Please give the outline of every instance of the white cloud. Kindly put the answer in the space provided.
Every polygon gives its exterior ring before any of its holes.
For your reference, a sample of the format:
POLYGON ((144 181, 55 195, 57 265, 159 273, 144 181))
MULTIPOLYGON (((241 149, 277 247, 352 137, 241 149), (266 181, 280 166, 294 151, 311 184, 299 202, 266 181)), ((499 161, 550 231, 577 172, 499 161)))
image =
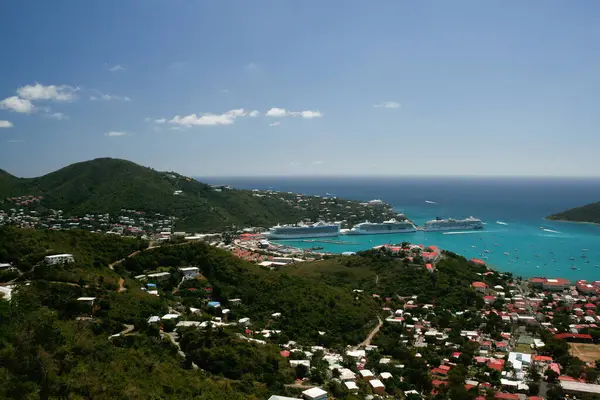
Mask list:
POLYGON ((291 166, 300 166, 301 164, 301 163, 296 161, 292 161, 288 164, 291 166))
POLYGON ((401 107, 401 104, 396 102, 390 101, 386 102, 383 102, 375 105, 372 107, 379 108, 396 109, 401 107))
POLYGON ((23 140, 9 140, 6 142, 11 143, 25 143, 25 141, 23 140))
MULTIPOLYGON (((233 124, 237 117, 255 116, 259 113, 256 111, 247 112, 245 109, 234 109, 221 114, 208 113, 197 115, 199 114, 192 114, 185 116, 180 116, 178 115, 167 122, 169 123, 188 127, 195 126, 204 126, 227 125, 233 124)), ((162 119, 154 121, 158 123, 163 123, 162 119)))
POLYGON ((204 126, 225 125, 229 125, 234 123, 235 117, 230 115, 224 114, 212 114, 203 114, 199 116, 196 114, 192 114, 182 117, 178 115, 169 121, 169 123, 174 124, 180 125, 188 127, 195 126, 204 126))
POLYGON ((45 86, 41 84, 37 83, 34 85, 27 85, 18 89, 17 94, 22 98, 28 100, 46 100, 67 101, 72 101, 75 97, 75 92, 79 89, 66 85, 59 85, 61 86, 51 85, 45 86))
POLYGON ((128 133, 127 132, 117 131, 111 131, 106 133, 105 132, 105 136, 112 137, 119 137, 128 135, 128 133))
POLYGON ((226 112, 225 115, 232 117, 242 117, 247 115, 248 114, 243 108, 241 109, 237 109, 231 110, 226 112))
POLYGON ((10 128, 14 126, 12 122, 5 120, 0 120, 0 128, 10 128))
POLYGON ((260 112, 256 110, 254 110, 250 112, 249 111, 248 116, 252 117, 256 117, 260 115, 260 112))
POLYGON ((314 165, 318 165, 323 164, 323 161, 314 161, 313 163, 314 165))
POLYGON ((132 99, 127 96, 123 96, 104 94, 101 93, 97 95, 93 95, 88 98, 93 101, 109 101, 113 100, 122 101, 132 101, 130 100, 132 99))
POLYGON ((123 71, 126 69, 121 65, 116 65, 111 67, 107 70, 111 72, 123 71))
POLYGON ((247 70, 248 69, 254 69, 258 68, 258 65, 256 63, 252 62, 246 65, 247 70))
POLYGON ((299 115, 303 118, 307 119, 311 119, 321 117, 324 115, 319 111, 314 111, 308 110, 306 111, 302 111, 296 114, 297 113, 292 113, 292 115, 299 115))
POLYGON ((288 113, 285 109, 281 108, 270 108, 265 114, 265 116, 272 117, 283 117, 288 115, 288 113))
POLYGON ((68 116, 63 113, 59 112, 55 112, 57 113, 53 113, 46 115, 50 118, 52 118, 58 120, 63 120, 68 119, 68 116))
POLYGON ((0 101, 0 108, 9 109, 16 112, 23 113, 30 113, 35 109, 31 101, 16 96, 12 96, 0 101))
POLYGON ((266 116, 271 117, 301 116, 302 118, 309 119, 318 118, 324 115, 319 111, 305 110, 307 111, 288 111, 283 108, 276 108, 276 107, 268 110, 265 114, 266 116))
POLYGON ((271 127, 277 126, 281 124, 282 123, 277 121, 270 124, 271 127))
POLYGON ((164 118, 162 118, 154 120, 155 123, 162 124, 166 123, 168 121, 164 118))

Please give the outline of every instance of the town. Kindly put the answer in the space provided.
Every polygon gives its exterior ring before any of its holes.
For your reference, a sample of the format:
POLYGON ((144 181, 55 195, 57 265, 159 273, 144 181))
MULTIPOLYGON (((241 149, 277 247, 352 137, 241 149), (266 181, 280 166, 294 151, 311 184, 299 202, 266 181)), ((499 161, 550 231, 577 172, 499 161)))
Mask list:
MULTIPOLYGON (((560 278, 532 278, 524 280, 487 268, 484 260, 472 259, 468 262, 479 271, 470 286, 477 294, 481 305, 480 309, 442 309, 435 304, 422 301, 418 295, 392 296, 357 288, 352 290, 356 301, 373 301, 378 304, 377 321, 362 343, 344 348, 330 348, 320 342, 297 344, 291 332, 284 332, 291 339, 282 343, 278 322, 286 310, 272 309, 267 325, 259 325, 245 314, 243 299, 216 297, 209 279, 194 265, 146 270, 134 277, 140 290, 151 296, 182 300, 172 301, 167 314, 148 316, 147 325, 157 327, 161 335, 176 345, 183 356, 179 341, 186 330, 226 329, 241 339, 257 345, 275 344, 294 371, 296 382, 285 384, 288 391, 296 392, 298 397, 273 395, 268 400, 287 400, 301 397, 308 400, 334 399, 352 395, 362 398, 444 399, 459 385, 468 399, 557 399, 569 396, 599 396, 600 352, 597 308, 600 282, 570 281, 560 278)), ((328 255, 293 251, 273 245, 256 234, 246 232, 234 236, 227 244, 221 235, 188 237, 187 243, 205 242, 268 270, 284 270, 308 262, 318 262, 328 255)), ((372 251, 421 267, 435 279, 437 265, 450 255, 436 246, 403 243, 376 247, 372 251)), ((43 263, 50 266, 68 265, 77 261, 72 254, 47 255, 43 263)), ((78 319, 93 319, 94 297, 84 296, 77 299, 89 310, 78 319)), ((144 222, 146 218, 125 210, 131 217, 120 216, 116 225, 127 226, 129 221, 144 222)), ((171 233, 168 240, 156 244, 165 247, 186 244, 171 233)), ((151 223, 159 230, 165 230, 171 220, 167 218, 151 223)), ((5 299, 10 300, 11 287, 1 286, 5 299)), ((128 330, 111 336, 110 340, 130 334, 128 330)), ((107 217, 98 221, 108 228, 110 223, 107 217)), ((86 223, 97 220, 95 216, 88 216, 86 223)), ((361 255, 348 254, 342 257, 350 259, 361 255)), ((13 268, 10 264, 2 263, 2 269, 13 268)))

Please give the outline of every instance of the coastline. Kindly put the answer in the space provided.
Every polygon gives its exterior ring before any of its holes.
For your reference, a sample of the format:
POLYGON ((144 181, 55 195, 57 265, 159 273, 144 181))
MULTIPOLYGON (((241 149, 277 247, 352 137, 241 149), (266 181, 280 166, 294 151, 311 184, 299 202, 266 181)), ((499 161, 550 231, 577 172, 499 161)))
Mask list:
POLYGON ((599 226, 600 228, 600 223, 598 222, 584 221, 578 221, 559 219, 555 219, 547 217, 545 217, 544 220, 549 221, 564 223, 584 224, 591 225, 599 226))

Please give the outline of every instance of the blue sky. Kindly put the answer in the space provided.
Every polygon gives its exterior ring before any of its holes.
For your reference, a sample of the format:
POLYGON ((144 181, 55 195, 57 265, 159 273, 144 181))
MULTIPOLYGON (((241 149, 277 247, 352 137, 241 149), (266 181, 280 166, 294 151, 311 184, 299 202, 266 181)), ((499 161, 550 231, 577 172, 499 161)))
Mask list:
POLYGON ((373 1, 259 0, 179 1, 175 0, 82 2, 56 0, 35 2, 1 2, 0 7, 0 167, 19 176, 37 176, 74 162, 100 157, 121 157, 161 170, 173 170, 189 175, 541 175, 598 176, 600 167, 600 3, 594 0, 567 1, 373 1))

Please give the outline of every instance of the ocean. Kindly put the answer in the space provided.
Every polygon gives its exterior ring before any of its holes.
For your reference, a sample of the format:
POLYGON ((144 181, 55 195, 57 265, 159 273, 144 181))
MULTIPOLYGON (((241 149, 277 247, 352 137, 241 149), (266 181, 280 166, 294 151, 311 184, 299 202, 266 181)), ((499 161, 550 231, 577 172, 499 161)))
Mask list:
MULTIPOLYGON (((396 210, 403 213, 421 227, 425 221, 439 217, 446 218, 479 217, 486 224, 484 230, 471 232, 422 232, 386 235, 352 236, 340 236, 344 244, 319 243, 327 252, 338 253, 367 249, 377 245, 407 241, 427 245, 435 245, 470 258, 489 257, 485 260, 491 267, 525 277, 538 276, 567 278, 573 281, 579 279, 600 280, 600 225, 547 221, 545 216, 571 208, 600 200, 600 178, 430 178, 265 178, 197 178, 212 184, 228 184, 241 189, 268 189, 297 192, 310 195, 333 196, 359 200, 381 199, 393 205, 396 210)), ((299 241, 284 241, 291 246, 310 248, 316 244, 299 241)))

